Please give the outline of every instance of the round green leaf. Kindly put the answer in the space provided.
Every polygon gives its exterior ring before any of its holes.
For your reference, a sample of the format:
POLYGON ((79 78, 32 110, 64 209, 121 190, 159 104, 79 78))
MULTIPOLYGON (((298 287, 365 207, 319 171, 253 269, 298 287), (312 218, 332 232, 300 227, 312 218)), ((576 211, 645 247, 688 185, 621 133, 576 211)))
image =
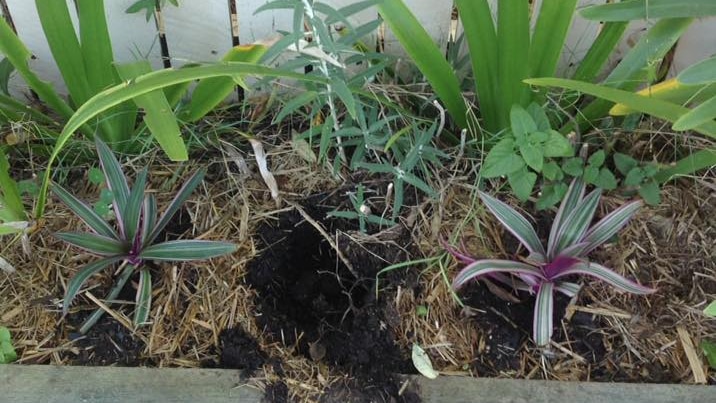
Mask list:
POLYGON ((604 164, 606 155, 604 151, 605 150, 598 150, 598 151, 592 154, 588 159, 588 164, 598 168, 599 167, 600 167, 604 164))
POLYGON ((617 182, 615 177, 611 171, 606 168, 602 168, 599 172, 598 176, 594 183, 597 186, 603 189, 610 190, 614 190, 617 186, 617 182))
POLYGON ((491 178, 509 174, 524 167, 524 162, 522 158, 514 152, 514 140, 510 138, 506 138, 497 143, 490 151, 484 161, 481 171, 482 177, 491 178))
POLYGON ((646 203, 653 206, 659 205, 661 201, 660 196, 660 192, 658 184, 653 180, 642 184, 638 190, 639 195, 643 198, 646 203))
POLYGON ((568 139, 560 133, 554 130, 549 130, 548 135, 543 147, 544 157, 570 157, 574 155, 574 151, 572 145, 568 139))
POLYGON ((642 182, 644 178, 644 174, 643 170, 639 167, 635 167, 628 171, 623 183, 626 186, 638 186, 642 182))
POLYGON ((569 175, 575 177, 582 175, 583 171, 583 161, 580 157, 576 157, 565 160, 562 165, 562 170, 569 175))
POLYGON ((534 170, 538 172, 542 171, 544 161, 544 157, 541 149, 529 143, 525 143, 519 147, 520 153, 526 164, 534 170))
POLYGON ((526 201, 529 197, 536 182, 537 176, 535 173, 528 171, 526 167, 525 167, 508 175, 508 181, 515 195, 522 201, 526 201))
POLYGON ((639 164, 634 158, 622 153, 615 153, 613 157, 614 163, 617 169, 621 174, 626 175, 635 167, 639 164))

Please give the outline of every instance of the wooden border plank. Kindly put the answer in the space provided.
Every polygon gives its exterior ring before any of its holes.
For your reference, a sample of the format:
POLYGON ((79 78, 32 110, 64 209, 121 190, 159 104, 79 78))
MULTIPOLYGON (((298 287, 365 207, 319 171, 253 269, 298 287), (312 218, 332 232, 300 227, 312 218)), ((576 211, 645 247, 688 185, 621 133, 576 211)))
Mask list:
POLYGON ((424 402, 479 403, 520 403, 524 402, 537 403, 571 402, 590 403, 618 402, 641 403, 665 403, 716 402, 716 387, 706 386, 654 384, 602 383, 501 379, 491 378, 440 377, 434 380, 413 376, 410 382, 419 387, 419 392, 424 402))
POLYGON ((3 402, 24 403, 46 402, 51 403, 76 403, 157 402, 190 403, 200 402, 211 403, 259 403, 263 396, 263 392, 246 384, 238 370, 193 369, 173 369, 110 367, 83 367, 27 365, 0 365, 0 395, 3 402))

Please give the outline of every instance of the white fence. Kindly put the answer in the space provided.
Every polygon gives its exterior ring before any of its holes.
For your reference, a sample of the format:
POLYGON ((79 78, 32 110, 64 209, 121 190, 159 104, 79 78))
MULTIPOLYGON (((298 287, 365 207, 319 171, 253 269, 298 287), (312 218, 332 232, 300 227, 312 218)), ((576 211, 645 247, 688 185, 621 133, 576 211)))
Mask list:
MULTIPOLYGON (((213 61, 218 59, 237 41, 244 44, 272 36, 278 30, 291 31, 293 22, 292 12, 288 10, 272 10, 254 14, 255 10, 268 0, 179 0, 180 7, 167 6, 162 10, 159 24, 146 21, 143 13, 129 15, 124 11, 137 0, 105 0, 105 8, 116 61, 124 62, 146 57, 156 69, 163 67, 163 56, 167 57, 174 68, 190 61, 213 61), (162 55, 159 39, 160 30, 165 36, 169 54, 162 55)), ((34 55, 31 66, 40 77, 51 82, 62 92, 64 87, 41 27, 34 0, 0 0, 5 6, 19 36, 34 55)), ((459 22, 453 21, 453 2, 449 0, 404 0, 439 46, 445 50, 453 32, 460 32, 459 22)), ((672 66, 672 72, 676 72, 694 62, 716 54, 716 18, 697 20, 678 43, 672 66)), ((562 59, 562 68, 566 69, 578 62, 598 33, 599 24, 576 17, 562 59)), ((611 62, 616 63, 624 52, 636 43, 647 22, 633 22, 611 62)), ((388 29, 381 29, 385 52, 400 55, 403 51, 388 29)), ((366 23, 378 17, 377 11, 373 7, 354 16, 355 23, 366 23)), ((26 92, 26 87, 19 77, 13 77, 10 87, 15 96, 26 92)), ((336 8, 354 3, 359 0, 322 0, 336 8)), ((582 5, 601 3, 605 0, 579 0, 582 5)), ((73 0, 55 0, 69 2, 74 13, 73 0)), ((535 0, 536 6, 543 0, 535 0)))

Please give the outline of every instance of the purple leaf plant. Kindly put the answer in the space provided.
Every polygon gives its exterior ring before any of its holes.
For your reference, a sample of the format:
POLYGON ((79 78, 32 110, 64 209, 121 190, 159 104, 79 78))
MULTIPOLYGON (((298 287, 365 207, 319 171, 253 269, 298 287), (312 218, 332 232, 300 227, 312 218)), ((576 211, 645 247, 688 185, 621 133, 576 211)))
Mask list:
POLYGON ((649 288, 627 279, 611 269, 587 260, 588 253, 607 241, 623 227, 642 205, 641 201, 630 202, 612 212, 590 227, 601 196, 601 189, 596 189, 585 196, 585 183, 580 179, 575 179, 571 184, 560 206, 550 231, 546 251, 530 222, 507 204, 483 192, 479 192, 479 197, 488 209, 510 233, 514 235, 530 254, 522 261, 486 259, 479 260, 447 244, 443 245, 457 260, 466 265, 454 278, 453 288, 458 289, 471 280, 485 276, 519 290, 526 291, 536 295, 533 323, 533 339, 538 346, 547 346, 551 340, 553 329, 553 308, 554 292, 560 292, 571 297, 579 291, 580 285, 565 280, 574 275, 587 275, 606 282, 620 290, 636 294, 652 294, 656 289, 649 288))
MULTIPOLYGON (((117 225, 116 229, 95 212, 87 203, 81 201, 57 184, 53 184, 53 191, 89 228, 91 232, 62 232, 54 234, 57 238, 100 257, 100 259, 86 265, 73 276, 68 283, 63 302, 63 316, 68 314, 71 302, 91 276, 115 264, 122 263, 121 273, 106 298, 107 305, 116 298, 133 273, 139 271, 139 283, 137 288, 134 322, 136 327, 147 322, 152 299, 151 274, 145 261, 187 261, 207 259, 235 252, 237 246, 233 243, 203 240, 192 240, 158 241, 160 235, 177 211, 203 179, 204 170, 199 170, 188 179, 162 214, 158 214, 156 201, 154 195, 146 192, 147 168, 140 171, 130 188, 118 161, 106 144, 97 138, 96 143, 99 159, 107 185, 112 194, 114 211, 117 225)), ((98 309, 81 325, 80 332, 85 334, 106 311, 98 309)))

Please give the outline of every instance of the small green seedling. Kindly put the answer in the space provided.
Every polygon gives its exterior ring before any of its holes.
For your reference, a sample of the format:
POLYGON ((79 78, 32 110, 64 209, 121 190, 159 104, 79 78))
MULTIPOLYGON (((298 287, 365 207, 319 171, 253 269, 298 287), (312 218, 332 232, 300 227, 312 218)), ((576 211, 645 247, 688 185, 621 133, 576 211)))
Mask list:
POLYGON ((615 153, 613 159, 617 169, 624 177, 622 184, 628 188, 636 189, 639 195, 643 198, 645 202, 651 205, 657 205, 661 202, 658 182, 654 178, 660 169, 654 164, 641 164, 633 158, 627 155, 620 153, 615 153))
POLYGON ((358 185, 356 193, 349 196, 355 211, 333 211, 328 213, 328 217, 336 217, 348 219, 358 219, 360 231, 363 233, 367 233, 367 222, 381 226, 391 226, 395 225, 395 222, 372 213, 370 207, 366 204, 364 192, 364 186, 362 185, 358 185))
POLYGON ((0 364, 5 364, 13 362, 17 359, 17 355, 12 344, 11 335, 9 331, 6 327, 0 326, 0 364))

